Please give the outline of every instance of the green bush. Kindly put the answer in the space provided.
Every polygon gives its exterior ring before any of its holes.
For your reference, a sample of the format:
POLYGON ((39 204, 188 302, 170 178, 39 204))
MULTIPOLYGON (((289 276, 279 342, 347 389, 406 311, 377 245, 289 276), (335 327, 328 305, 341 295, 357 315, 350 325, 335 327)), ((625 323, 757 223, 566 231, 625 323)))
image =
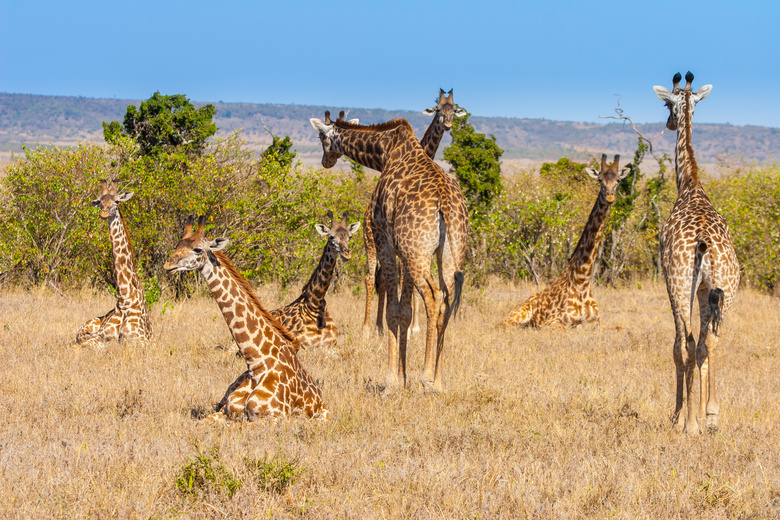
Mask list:
POLYGON ((226 492, 230 499, 241 488, 242 483, 233 473, 229 472, 219 460, 219 450, 215 447, 207 454, 201 453, 199 448, 196 458, 190 458, 189 462, 182 467, 175 481, 176 488, 182 493, 191 497, 203 499, 206 494, 226 492))
POLYGON ((257 480, 257 484, 260 489, 267 493, 281 494, 285 489, 293 484, 303 471, 295 460, 287 460, 282 457, 276 457, 269 459, 245 459, 245 466, 254 474, 257 480))

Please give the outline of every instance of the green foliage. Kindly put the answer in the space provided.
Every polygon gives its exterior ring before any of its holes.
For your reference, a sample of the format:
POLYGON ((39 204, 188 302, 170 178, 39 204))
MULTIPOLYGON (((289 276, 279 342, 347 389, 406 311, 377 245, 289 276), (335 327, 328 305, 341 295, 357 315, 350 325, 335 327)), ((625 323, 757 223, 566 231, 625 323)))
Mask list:
POLYGON ((177 489, 182 493, 193 498, 203 499, 208 493, 227 493, 228 498, 232 498, 235 493, 241 488, 242 482, 232 473, 226 469, 219 459, 219 450, 215 447, 211 449, 210 453, 204 454, 196 446, 198 453, 195 458, 190 458, 189 462, 183 466, 175 482, 177 489))
MULTIPOLYGON (((99 193, 99 179, 117 177, 121 191, 135 191, 133 198, 119 207, 131 237, 138 268, 150 303, 159 299, 164 287, 171 284, 176 296, 187 295, 198 282, 196 272, 167 277, 162 267, 171 249, 180 239, 185 218, 190 214, 208 215, 206 233, 212 237, 224 236, 230 239, 227 253, 245 276, 264 282, 278 281, 286 285, 308 277, 317 263, 325 243, 314 230, 314 223, 323 222, 328 208, 338 214, 347 210, 358 221, 373 189, 373 183, 361 183, 342 172, 285 165, 275 160, 256 160, 237 133, 208 145, 200 156, 183 153, 160 154, 154 157, 138 155, 134 141, 122 135, 107 147, 86 144, 76 148, 27 150, 27 160, 14 162, 1 182, 3 204, 0 208, 0 271, 16 275, 34 284, 52 283, 78 286, 84 283, 113 284, 111 249, 107 227, 90 203, 99 193)), ((343 273, 355 279, 362 270, 362 248, 358 248, 343 273)))
POLYGON ((503 151, 496 143, 494 135, 487 137, 483 134, 476 133, 473 126, 468 122, 469 113, 463 117, 455 117, 451 131, 452 139, 452 144, 444 150, 444 160, 448 161, 451 166, 450 170, 459 180, 469 211, 472 215, 486 213, 503 190, 501 176, 500 159, 503 151))
POLYGON ((122 135, 132 137, 139 146, 141 155, 153 155, 178 149, 191 153, 200 154, 204 149, 208 138, 215 134, 217 127, 211 120, 216 113, 215 107, 209 104, 197 109, 184 94, 165 95, 155 92, 149 99, 141 103, 140 108, 133 105, 128 106, 122 125, 118 121, 103 124, 105 142, 113 143, 122 135))
POLYGON ((763 167, 750 171, 735 170, 717 179, 710 180, 707 184, 706 188, 715 208, 723 215, 729 225, 738 258, 741 264, 743 280, 755 286, 776 291, 780 282, 780 167, 773 165, 769 167, 763 167))
POLYGON ((296 155, 295 149, 291 151, 292 146, 292 142, 289 136, 286 136, 282 139, 277 136, 272 136, 272 143, 265 149, 261 155, 261 163, 276 163, 282 168, 287 168, 291 167, 296 155))
POLYGON ((555 163, 543 163, 539 173, 542 178, 551 182, 559 181, 564 183, 586 181, 589 177, 586 172, 587 164, 575 162, 565 157, 560 159, 555 163))
POLYGON ((298 462, 294 460, 287 460, 282 457, 275 457, 271 459, 246 459, 245 464, 250 471, 255 474, 258 487, 265 492, 279 494, 283 493, 285 489, 294 484, 298 477, 302 474, 303 470, 298 467, 298 462))

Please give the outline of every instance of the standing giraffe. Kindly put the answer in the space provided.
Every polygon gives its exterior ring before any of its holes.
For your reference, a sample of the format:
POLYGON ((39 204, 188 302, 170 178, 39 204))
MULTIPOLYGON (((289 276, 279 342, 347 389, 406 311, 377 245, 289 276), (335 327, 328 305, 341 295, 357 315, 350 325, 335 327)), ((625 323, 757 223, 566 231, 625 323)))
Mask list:
POLYGON ((687 433, 700 433, 697 414, 706 420, 706 427, 716 430, 719 411, 712 360, 718 344, 719 329, 723 316, 733 303, 740 279, 739 266, 728 225, 721 215, 716 212, 704 191, 698 176, 698 169, 691 142, 691 123, 695 105, 709 94, 713 86, 707 84, 694 93, 690 87, 695 76, 688 71, 685 88, 680 88, 681 74, 674 75, 672 92, 661 86, 653 86, 656 95, 669 107, 668 129, 677 131, 675 166, 678 197, 660 233, 660 254, 675 323, 676 332, 673 353, 676 369, 676 403, 672 418, 676 425, 682 425, 687 433), (694 406, 693 379, 695 365, 699 366, 700 388, 698 414, 694 406), (693 304, 698 296, 700 318, 698 343, 694 337, 693 304), (683 422, 681 415, 684 385, 687 390, 687 419, 683 422), (687 348, 681 348, 684 340, 687 348), (708 334, 711 323, 712 335, 708 334))
POLYGON ((600 172, 590 167, 585 171, 600 182, 600 191, 581 236, 565 270, 553 284, 543 291, 532 295, 529 299, 514 309, 504 321, 505 326, 517 324, 538 327, 550 325, 564 329, 599 320, 599 309, 591 293, 591 279, 602 228, 614 198, 619 181, 630 172, 629 168, 619 169, 619 155, 615 155, 613 163, 607 166, 607 155, 602 154, 600 172))
POLYGON ((426 391, 442 392, 442 357, 445 333, 450 317, 458 308, 464 279, 462 270, 468 230, 468 215, 461 192, 442 169, 426 154, 415 136, 411 126, 404 118, 377 125, 361 126, 343 121, 343 114, 334 122, 326 111, 324 122, 312 117, 311 124, 318 131, 323 147, 322 165, 326 168, 334 166, 341 155, 381 172, 371 203, 374 209, 370 217, 370 225, 380 265, 393 266, 399 256, 403 267, 403 285, 399 302, 396 269, 382 269, 381 276, 387 291, 388 355, 387 391, 406 383, 406 361, 407 333, 411 320, 411 298, 414 287, 422 294, 427 314, 426 350, 422 384, 426 391), (434 281, 430 267, 435 257, 439 281, 434 281))
POLYGON ((106 341, 115 340, 134 340, 147 341, 151 338, 152 330, 144 293, 137 271, 133 254, 133 250, 124 220, 120 214, 118 203, 130 200, 134 192, 127 192, 117 195, 117 181, 112 181, 110 187, 105 179, 101 184, 101 196, 92 202, 93 206, 100 208, 100 217, 108 222, 113 258, 113 264, 117 293, 117 302, 114 308, 105 315, 89 320, 77 331, 76 344, 104 349, 106 341))
POLYGON ((270 313, 298 338, 302 347, 330 347, 335 344, 338 336, 338 329, 327 311, 325 297, 330 285, 339 255, 345 262, 351 258, 349 240, 360 227, 360 222, 347 224, 348 212, 344 212, 341 222, 335 222, 333 214, 329 209, 328 214, 331 219, 330 229, 321 223, 314 226, 321 236, 327 237, 327 242, 319 263, 297 299, 283 308, 272 311, 270 313))
POLYGON ((168 273, 200 271, 219 307, 247 365, 247 369, 229 388, 216 412, 206 419, 219 423, 245 415, 249 420, 269 416, 275 418, 302 412, 309 416, 326 420, 328 412, 321 398, 321 392, 311 377, 300 364, 296 354, 300 346, 298 339, 288 331, 261 305, 246 279, 241 276, 221 249, 227 245, 228 239, 218 238, 212 241, 203 235, 205 216, 199 217, 197 229, 193 231, 194 215, 186 220, 184 235, 163 267, 168 273))
MULTIPOLYGON (((363 331, 364 338, 369 336, 371 331, 370 318, 370 309, 373 292, 376 285, 378 303, 376 321, 376 326, 381 336, 383 332, 383 316, 385 309, 385 288, 381 281, 381 276, 377 270, 377 263, 376 250, 370 224, 370 219, 374 209, 371 203, 367 208, 364 217, 363 237, 366 251, 368 272, 365 276, 366 298, 363 331)), ((434 159, 442 138, 452 127, 454 116, 462 117, 468 114, 465 110, 454 103, 452 89, 446 94, 440 87, 438 101, 436 106, 424 110, 422 114, 435 116, 419 142, 429 158, 434 159)), ((420 330, 417 308, 417 298, 415 295, 412 300, 412 313, 413 319, 411 329, 413 333, 420 330)))

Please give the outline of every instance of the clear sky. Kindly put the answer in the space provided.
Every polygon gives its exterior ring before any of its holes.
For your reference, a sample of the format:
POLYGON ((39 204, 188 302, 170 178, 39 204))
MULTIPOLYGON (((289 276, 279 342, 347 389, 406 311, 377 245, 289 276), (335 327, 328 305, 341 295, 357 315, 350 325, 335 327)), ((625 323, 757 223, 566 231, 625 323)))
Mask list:
POLYGON ((488 0, 410 1, 377 2, 370 0, 318 2, 303 0, 261 1, 73 0, 0 0, 0 92, 145 99, 157 90, 164 94, 183 93, 194 101, 250 102, 419 110, 432 105, 438 88, 455 89, 455 101, 475 115, 599 122, 599 116, 613 115, 619 95, 624 112, 638 122, 664 122, 668 113, 651 89, 654 84, 670 88, 673 73, 691 70, 695 75, 694 88, 713 83, 713 92, 697 106, 695 121, 780 127, 780 3, 772 1, 558 0, 492 2, 488 0))

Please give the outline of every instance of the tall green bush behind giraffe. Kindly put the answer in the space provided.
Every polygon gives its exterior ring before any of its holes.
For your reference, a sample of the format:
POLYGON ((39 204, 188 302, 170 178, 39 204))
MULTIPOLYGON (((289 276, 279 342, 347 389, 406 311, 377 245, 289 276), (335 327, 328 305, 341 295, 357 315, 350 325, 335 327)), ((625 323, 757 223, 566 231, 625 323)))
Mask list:
MULTIPOLYGON (((53 285, 59 288, 114 284, 107 231, 89 203, 99 191, 99 180, 117 175, 122 189, 136 194, 123 208, 145 287, 158 290, 171 281, 160 269, 166 255, 176 242, 184 219, 193 213, 209 215, 208 231, 230 237, 229 253, 245 275, 256 282, 290 284, 306 281, 323 247, 312 225, 323 220, 326 209, 362 214, 375 184, 354 172, 316 169, 253 154, 237 134, 209 143, 201 155, 170 153, 151 159, 139 155, 136 142, 124 137, 106 145, 84 143, 76 147, 29 149, 10 166, 0 182, 0 281, 25 285, 53 285)), ((566 159, 542 165, 539 171, 527 169, 503 177, 503 188, 479 219, 472 222, 468 271, 470 283, 481 284, 493 275, 509 281, 523 279, 544 283, 559 274, 572 252, 587 216, 597 185, 579 175, 580 164, 566 159)), ((718 178, 702 177, 715 208, 727 219, 743 269, 743 280, 759 288, 774 289, 780 282, 780 169, 777 165, 738 167, 718 178)), ((615 280, 645 279, 657 275, 658 225, 670 212, 670 173, 645 166, 636 183, 630 205, 617 203, 604 231, 611 233, 600 253, 597 280, 609 281, 612 226, 618 222, 624 230, 614 248, 624 266, 615 280)), ((344 264, 343 277, 356 282, 364 270, 363 248, 356 248, 351 261, 344 264)), ((275 154, 289 158, 289 149, 283 145, 275 154)))

